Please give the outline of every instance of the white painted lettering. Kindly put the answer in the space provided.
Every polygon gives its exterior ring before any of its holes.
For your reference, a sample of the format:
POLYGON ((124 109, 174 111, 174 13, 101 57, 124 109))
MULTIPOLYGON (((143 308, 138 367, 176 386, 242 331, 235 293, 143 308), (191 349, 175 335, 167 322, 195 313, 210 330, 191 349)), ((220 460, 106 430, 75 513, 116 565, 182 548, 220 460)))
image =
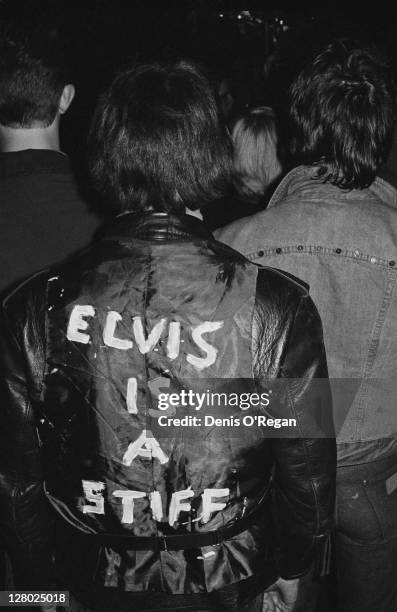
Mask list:
POLYGON ((206 357, 200 358, 190 354, 187 355, 187 361, 200 370, 208 367, 215 362, 218 350, 203 339, 202 335, 206 333, 210 333, 218 330, 222 328, 225 323, 222 321, 216 321, 212 322, 205 322, 192 330, 192 337, 194 341, 201 350, 206 353, 206 357))
POLYGON ((177 358, 179 354, 180 346, 180 331, 181 327, 180 322, 170 322, 169 327, 169 331, 167 345, 167 355, 169 359, 173 360, 177 358))
POLYGON ((157 322, 146 339, 145 336, 141 316, 133 317, 133 329, 136 342, 138 346, 139 350, 142 354, 146 354, 152 350, 158 342, 165 327, 166 323, 166 319, 164 318, 157 322))
POLYGON ((160 492, 156 491, 154 491, 149 494, 151 511, 152 511, 153 517, 157 522, 161 521, 163 517, 162 502, 160 492))
POLYGON ((85 515, 87 513, 96 514, 105 514, 104 507, 104 501, 103 492, 105 489, 105 485, 103 482, 91 481, 82 480, 82 485, 85 497, 88 503, 88 504, 83 505, 82 511, 85 515))
POLYGON ((138 456, 148 459, 157 458, 162 465, 168 462, 168 458, 161 448, 157 440, 153 437, 148 437, 146 430, 143 430, 137 439, 133 442, 129 444, 128 448, 123 457, 123 464, 130 467, 134 459, 138 456))
POLYGON ((137 414, 138 411, 137 406, 137 380, 134 376, 128 379, 127 386, 127 396, 126 401, 128 412, 131 414, 137 414))
POLYGON ((117 490, 113 492, 113 496, 121 498, 123 511, 122 515, 121 522, 127 524, 133 524, 134 504, 134 500, 137 499, 146 497, 147 495, 145 492, 129 490, 117 490))
POLYGON ((131 349, 133 345, 132 340, 122 339, 115 337, 116 324, 122 320, 122 316, 116 311, 109 311, 109 313, 107 314, 105 326, 103 332, 103 338, 105 345, 114 348, 125 350, 131 349))
POLYGON ((68 340, 85 344, 88 344, 90 340, 89 334, 82 333, 82 331, 87 329, 89 325, 87 321, 84 320, 84 317, 93 317, 95 314, 95 309, 89 305, 75 305, 71 313, 67 329, 67 336, 68 340))
POLYGON ((223 489, 204 489, 202 496, 203 511, 201 520, 204 524, 208 522, 212 513, 218 511, 223 510, 226 506, 226 502, 213 502, 213 498, 218 498, 222 497, 229 496, 230 492, 228 487, 223 489))
POLYGON ((185 490, 179 491, 173 493, 171 499, 169 513, 169 525, 173 526, 178 519, 179 515, 181 511, 191 511, 191 506, 189 502, 183 504, 183 500, 188 499, 194 496, 194 492, 189 488, 185 490))

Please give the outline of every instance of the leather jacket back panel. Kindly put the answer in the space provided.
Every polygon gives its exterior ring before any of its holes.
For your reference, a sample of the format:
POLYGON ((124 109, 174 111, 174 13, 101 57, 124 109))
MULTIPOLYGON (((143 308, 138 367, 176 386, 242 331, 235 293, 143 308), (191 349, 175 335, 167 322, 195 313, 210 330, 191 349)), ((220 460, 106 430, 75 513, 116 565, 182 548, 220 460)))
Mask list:
POLYGON ((215 428, 191 438, 175 427, 165 435, 151 432, 150 411, 159 412, 153 397, 160 390, 178 391, 185 385, 198 392, 251 392, 254 377, 278 376, 303 377, 295 398, 286 405, 301 418, 302 429, 309 438, 314 431, 304 427, 305 396, 312 377, 327 376, 320 321, 304 287, 271 270, 260 270, 231 249, 208 238, 187 232, 176 225, 168 226, 166 240, 133 231, 123 219, 114 233, 65 266, 32 279, 3 303, 2 321, 14 338, 1 334, 2 364, 7 382, 1 390, 9 431, 14 427, 8 415, 19 414, 21 422, 37 425, 41 444, 39 452, 31 435, 12 447, 5 441, 7 460, 0 454, 7 490, 0 487, 4 499, 2 525, 11 534, 15 528, 30 541, 29 554, 20 550, 21 542, 10 536, 10 546, 18 557, 31 560, 32 543, 41 540, 37 504, 43 480, 47 495, 63 525, 70 525, 72 534, 56 552, 68 564, 74 583, 95 581, 96 588, 110 585, 126 591, 153 591, 185 594, 212 591, 263 573, 272 581, 275 571, 289 578, 307 571, 319 542, 328 538, 333 510, 335 451, 334 440, 291 440, 270 442, 259 428, 242 428, 236 436, 227 427, 215 428), (95 534, 150 536, 212 531, 235 523, 258 508, 274 471, 276 488, 274 500, 285 537, 280 532, 277 552, 273 544, 276 533, 269 497, 254 524, 218 546, 184 550, 135 550, 124 544, 123 551, 103 546, 95 534), (203 494, 208 489, 217 490, 213 501, 221 504, 203 520, 203 494), (172 516, 173 493, 186 492, 189 506, 172 516), (145 431, 145 437, 138 450, 133 445, 145 431), (20 491, 10 504, 7 491, 20 491), (140 492, 132 504, 127 492, 140 492), (30 464, 18 460, 29 452, 30 464), (25 410, 25 399, 32 403, 33 410, 25 410), (80 537, 85 540, 81 547, 73 542, 80 537))
MULTIPOLYGON (((166 436, 157 428, 160 438, 154 436, 162 449, 155 458, 137 457, 126 465, 124 459, 129 448, 144 433, 151 434, 150 415, 160 414, 149 385, 161 379, 168 392, 183 385, 196 392, 243 392, 249 390, 248 379, 252 379, 251 333, 258 269, 238 259, 226 261, 195 243, 152 243, 138 240, 128 244, 113 243, 111 258, 104 262, 102 246, 98 260, 94 250, 78 267, 74 266, 49 282, 46 334, 47 371, 40 431, 51 471, 46 478, 46 492, 57 511, 82 532, 152 536, 215 529, 236 520, 255 506, 268 485, 272 464, 269 446, 263 444, 260 430, 245 428, 230 437, 228 428, 197 429, 197 436, 168 426, 166 436), (86 317, 88 343, 67 340, 67 331, 72 312, 77 306, 92 306, 94 315, 86 317), (199 520, 203 513, 202 494, 206 490, 229 490, 227 507, 204 524, 199 520), (104 514, 90 512, 83 485, 88 482, 103 488, 104 514), (181 512, 177 521, 172 522, 172 494, 190 489, 195 493, 189 500, 192 512, 181 512), (194 341, 194 330, 207 322, 219 324, 219 328, 202 336, 218 353, 209 356, 194 341), (124 507, 119 496, 120 491, 146 491, 146 497, 134 501, 133 522, 126 522, 124 507), (162 330, 158 341, 143 355, 137 342, 141 322, 146 340, 156 327, 162 330), (179 353, 173 360, 168 357, 170 323, 179 324, 179 353), (109 313, 117 313, 113 337, 122 341, 119 348, 105 344, 104 334, 109 325, 109 313), (127 387, 132 376, 137 379, 136 412, 128 412, 127 387), (161 498, 161 520, 154 520, 150 498, 155 491, 161 498)), ((133 589, 150 588, 139 572, 135 572, 133 589)), ((194 407, 178 409, 177 416, 198 414, 194 407)), ((209 573, 204 579, 209 590, 218 586, 209 573)), ((250 569, 233 570, 233 578, 241 579, 250 569)), ((159 553, 148 552, 153 564, 160 563, 159 553)), ((183 553, 176 551, 175 556, 183 568, 183 553)), ((188 588, 194 590, 201 588, 195 579, 188 588)), ((232 410, 237 417, 241 409, 232 410)))

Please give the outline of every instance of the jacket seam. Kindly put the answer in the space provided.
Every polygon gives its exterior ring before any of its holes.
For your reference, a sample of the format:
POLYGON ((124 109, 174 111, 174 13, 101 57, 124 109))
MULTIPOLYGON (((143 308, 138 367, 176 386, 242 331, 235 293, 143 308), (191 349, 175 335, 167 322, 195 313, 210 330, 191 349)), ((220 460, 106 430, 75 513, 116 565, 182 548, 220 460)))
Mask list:
POLYGON ((350 416, 351 421, 355 426, 355 440, 359 441, 362 435, 365 407, 365 402, 368 390, 368 383, 367 381, 371 374, 376 358, 376 350, 385 320, 387 311, 390 306, 391 300, 395 286, 395 282, 393 282, 392 274, 387 275, 387 286, 383 293, 383 297, 379 311, 372 328, 367 354, 363 366, 361 382, 357 395, 358 400, 356 406, 350 416))
POLYGON ((386 259, 370 253, 364 253, 358 249, 343 249, 339 247, 328 247, 323 245, 307 244, 290 244, 282 246, 260 247, 257 250, 244 253, 244 256, 250 261, 256 261, 259 259, 270 256, 279 256, 291 254, 298 255, 303 255, 307 254, 312 255, 326 255, 337 258, 348 259, 358 264, 369 264, 378 267, 387 269, 397 275, 397 269, 395 259, 386 259))

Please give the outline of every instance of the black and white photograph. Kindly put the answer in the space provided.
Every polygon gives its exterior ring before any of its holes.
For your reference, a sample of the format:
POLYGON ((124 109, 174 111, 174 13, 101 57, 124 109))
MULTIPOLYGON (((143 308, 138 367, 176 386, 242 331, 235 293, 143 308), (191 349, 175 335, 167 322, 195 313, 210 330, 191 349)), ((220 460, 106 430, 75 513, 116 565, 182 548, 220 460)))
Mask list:
POLYGON ((255 0, 0 0, 0 609, 61 612, 397 612, 397 128, 397 10, 368 7, 282 7, 255 0))

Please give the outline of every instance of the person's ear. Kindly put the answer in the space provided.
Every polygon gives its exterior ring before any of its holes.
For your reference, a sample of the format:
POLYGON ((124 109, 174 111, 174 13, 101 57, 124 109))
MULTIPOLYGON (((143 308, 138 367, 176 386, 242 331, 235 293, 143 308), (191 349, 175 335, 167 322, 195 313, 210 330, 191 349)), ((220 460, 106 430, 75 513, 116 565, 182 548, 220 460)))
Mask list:
POLYGON ((68 84, 64 86, 59 102, 58 106, 60 114, 64 114, 69 107, 74 97, 75 93, 75 88, 73 84, 68 84))

